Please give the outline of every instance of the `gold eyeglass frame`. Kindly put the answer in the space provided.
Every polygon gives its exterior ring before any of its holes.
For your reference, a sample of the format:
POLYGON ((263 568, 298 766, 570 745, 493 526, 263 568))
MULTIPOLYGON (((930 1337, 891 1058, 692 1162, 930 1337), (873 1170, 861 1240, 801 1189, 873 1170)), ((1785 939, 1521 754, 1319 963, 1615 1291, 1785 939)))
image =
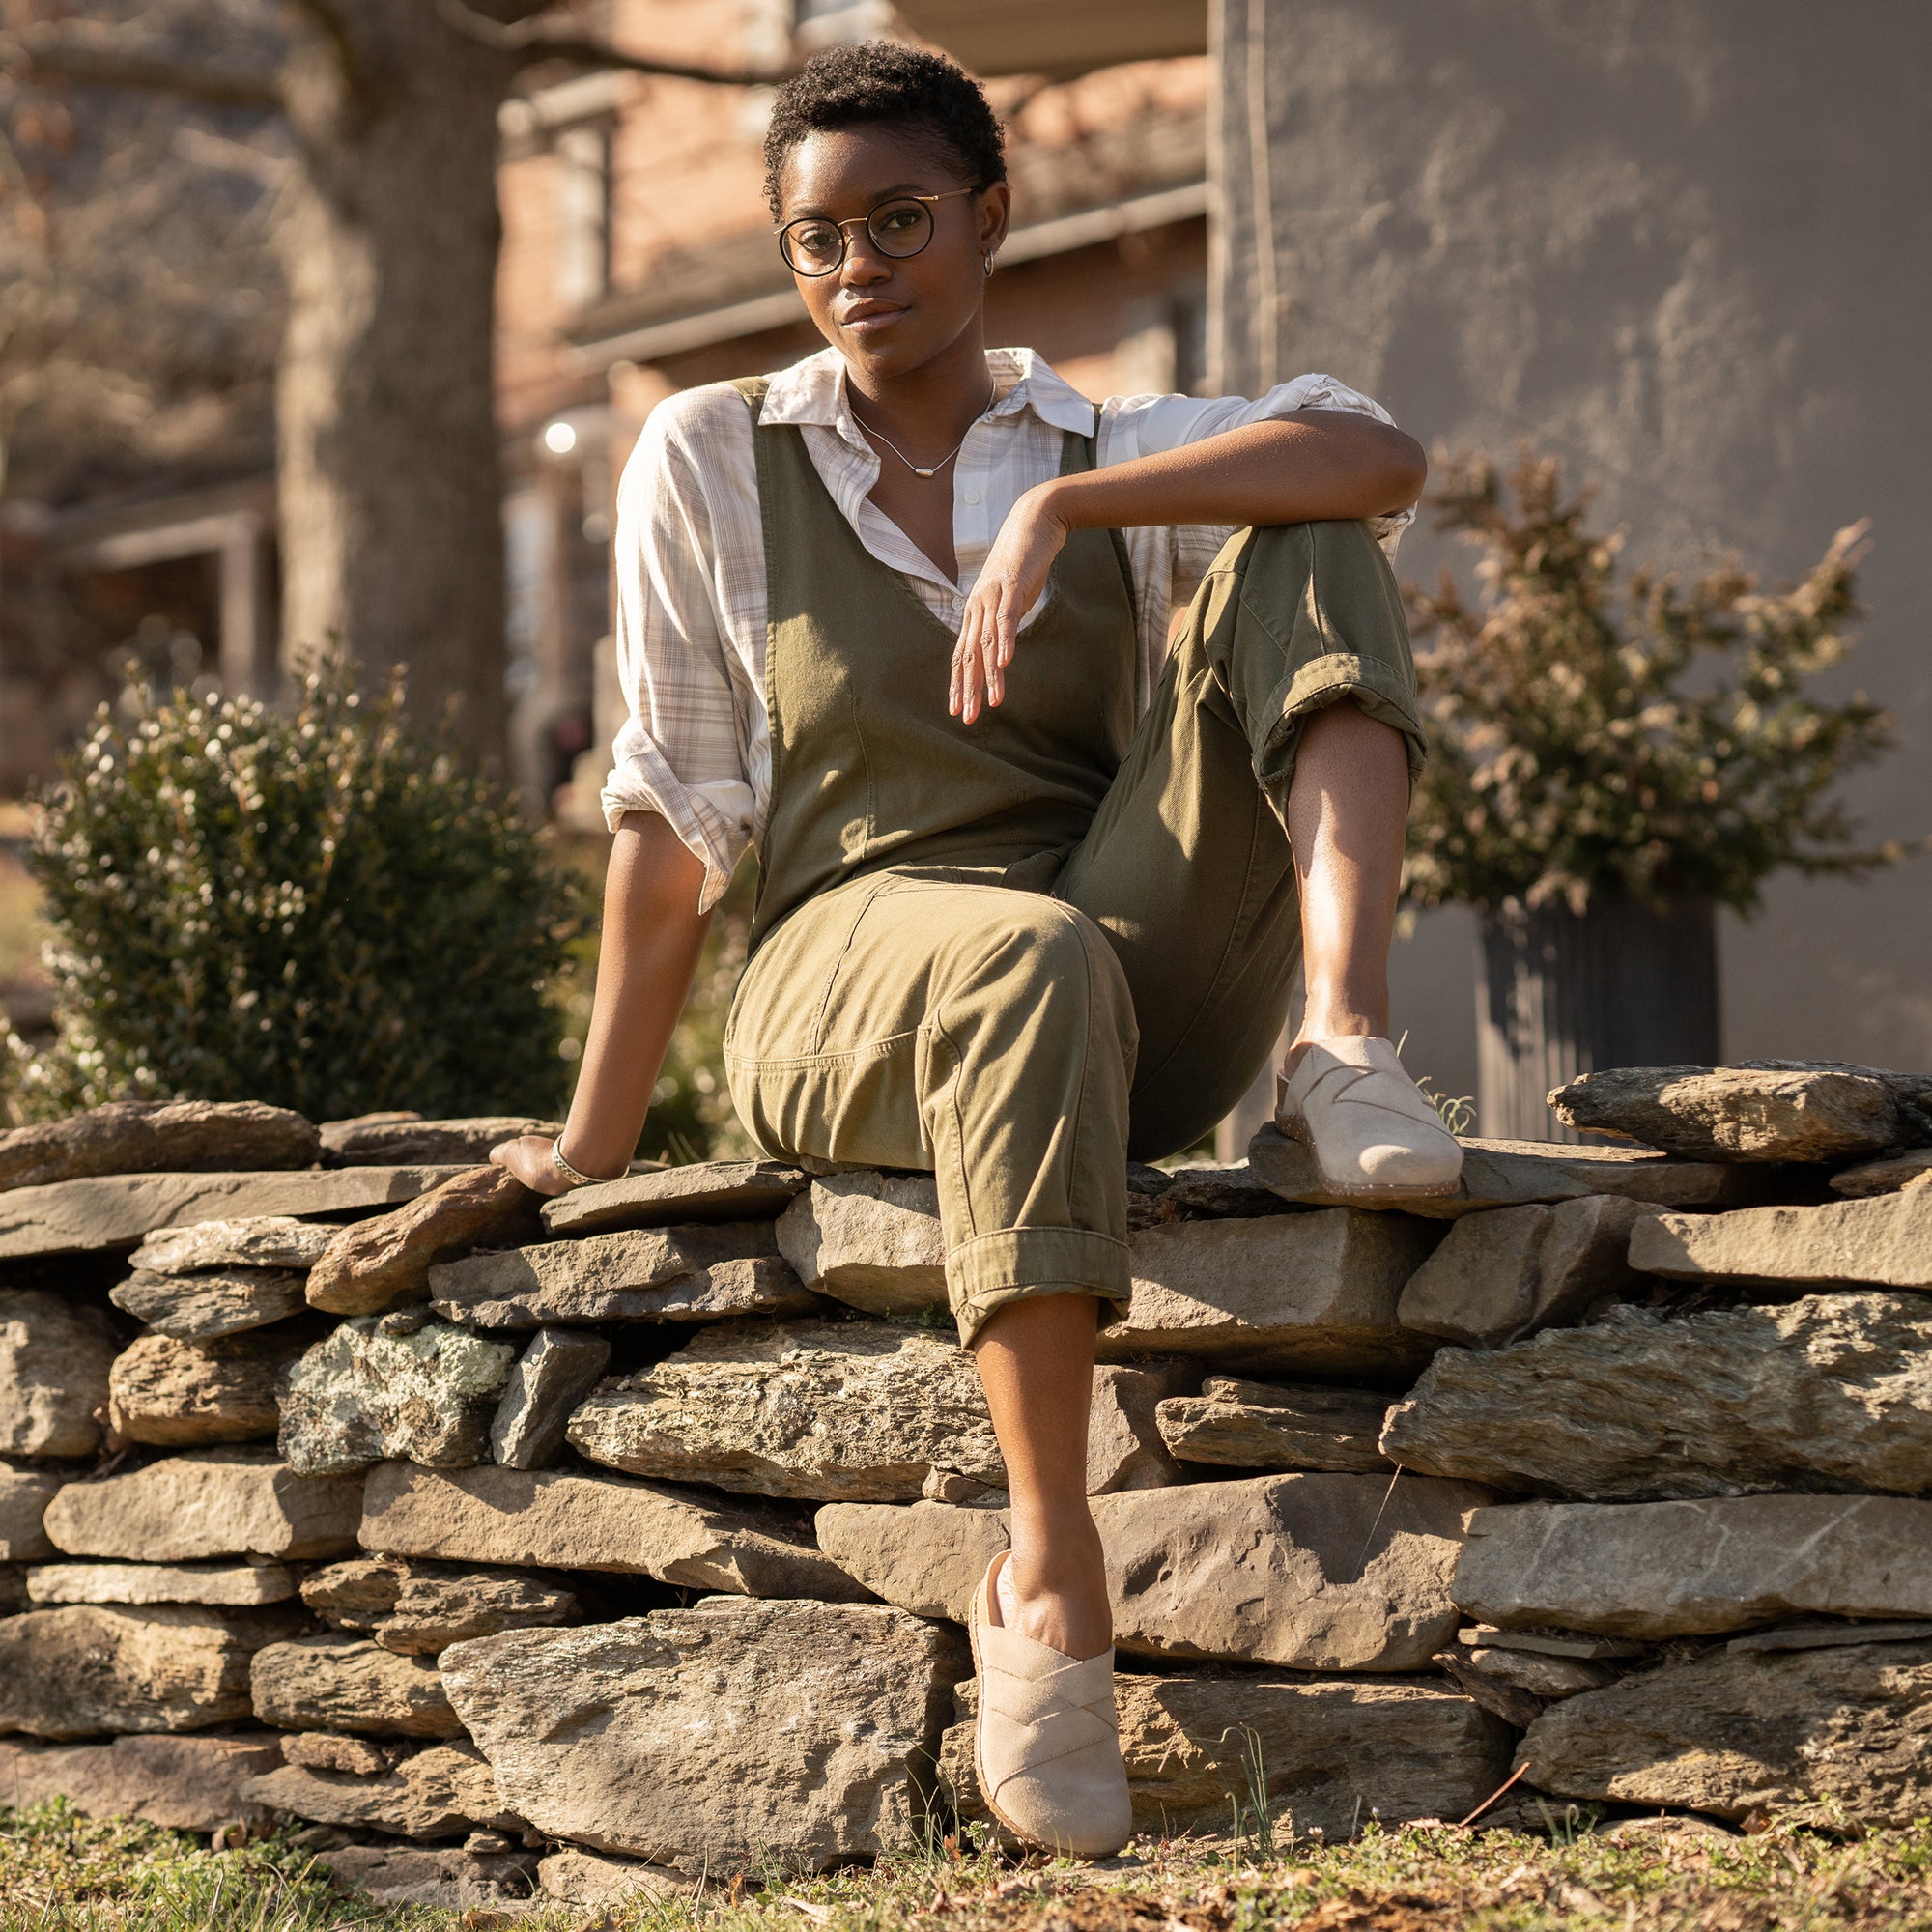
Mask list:
POLYGON ((852 241, 848 232, 852 227, 865 226, 882 255, 891 260, 911 260, 929 245, 937 227, 928 211, 929 229, 918 247, 899 255, 885 247, 879 237, 871 231, 870 222, 883 211, 906 202, 930 204, 981 191, 977 188, 965 187, 935 194, 893 194, 871 208, 866 216, 849 218, 840 222, 830 222, 828 217, 801 216, 781 225, 776 230, 781 257, 792 272, 812 280, 839 271, 849 255, 852 241), (794 227, 821 222, 834 226, 840 236, 841 248, 838 260, 826 269, 813 270, 797 267, 784 240, 794 227))

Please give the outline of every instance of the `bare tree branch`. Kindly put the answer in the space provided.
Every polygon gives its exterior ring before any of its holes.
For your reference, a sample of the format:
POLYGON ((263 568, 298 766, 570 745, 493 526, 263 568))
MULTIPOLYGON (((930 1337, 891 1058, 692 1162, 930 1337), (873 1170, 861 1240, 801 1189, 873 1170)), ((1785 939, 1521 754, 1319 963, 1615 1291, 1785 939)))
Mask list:
POLYGON ((438 14, 451 30, 480 43, 515 56, 524 67, 552 61, 724 85, 773 85, 785 78, 789 71, 725 70, 676 62, 633 53, 592 36, 549 32, 542 29, 540 15, 512 25, 497 23, 459 0, 429 0, 438 14))
POLYGON ((84 41, 31 26, 14 35, 0 37, 0 69, 16 80, 65 79, 92 85, 175 95, 211 104, 272 111, 282 107, 282 94, 273 76, 181 63, 116 48, 94 38, 84 41))

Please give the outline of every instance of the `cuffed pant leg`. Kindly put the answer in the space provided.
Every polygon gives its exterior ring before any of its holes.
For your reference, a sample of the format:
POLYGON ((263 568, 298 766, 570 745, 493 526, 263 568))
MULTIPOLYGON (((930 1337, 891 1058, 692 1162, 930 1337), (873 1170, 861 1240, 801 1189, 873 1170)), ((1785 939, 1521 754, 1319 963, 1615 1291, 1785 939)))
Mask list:
POLYGON ((1130 1291, 1125 1243, 1125 1133, 1137 1037, 1131 998, 1119 962, 1101 931, 1079 911, 1041 895, 892 874, 858 880, 800 908, 766 941, 740 985, 724 1054, 733 1098, 751 1133, 772 1154, 812 1161, 931 1168, 937 1184, 952 1305, 966 1343, 1000 1305, 1026 1296, 1076 1292, 1125 1303, 1130 1291))

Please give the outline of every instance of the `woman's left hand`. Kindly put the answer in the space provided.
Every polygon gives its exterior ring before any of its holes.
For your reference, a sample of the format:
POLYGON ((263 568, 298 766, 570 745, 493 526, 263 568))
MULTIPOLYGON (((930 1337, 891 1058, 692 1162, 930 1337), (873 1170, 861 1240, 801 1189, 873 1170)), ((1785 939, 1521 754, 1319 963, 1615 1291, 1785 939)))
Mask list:
POLYGON ((1005 671, 1014 655, 1019 628, 1047 582, 1053 562, 1065 542, 1070 529, 1054 509, 1050 484, 1023 493, 1004 522, 967 602, 952 663, 949 712, 970 725, 980 713, 981 701, 997 707, 1005 696, 1005 671))

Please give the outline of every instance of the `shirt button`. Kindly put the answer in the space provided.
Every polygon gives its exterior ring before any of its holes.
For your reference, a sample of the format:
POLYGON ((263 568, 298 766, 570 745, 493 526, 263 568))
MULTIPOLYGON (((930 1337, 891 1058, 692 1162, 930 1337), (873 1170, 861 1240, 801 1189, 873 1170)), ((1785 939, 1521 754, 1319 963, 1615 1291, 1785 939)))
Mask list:
POLYGON ((963 494, 963 501, 969 505, 978 505, 981 499, 981 494, 976 490, 969 490, 963 494))

